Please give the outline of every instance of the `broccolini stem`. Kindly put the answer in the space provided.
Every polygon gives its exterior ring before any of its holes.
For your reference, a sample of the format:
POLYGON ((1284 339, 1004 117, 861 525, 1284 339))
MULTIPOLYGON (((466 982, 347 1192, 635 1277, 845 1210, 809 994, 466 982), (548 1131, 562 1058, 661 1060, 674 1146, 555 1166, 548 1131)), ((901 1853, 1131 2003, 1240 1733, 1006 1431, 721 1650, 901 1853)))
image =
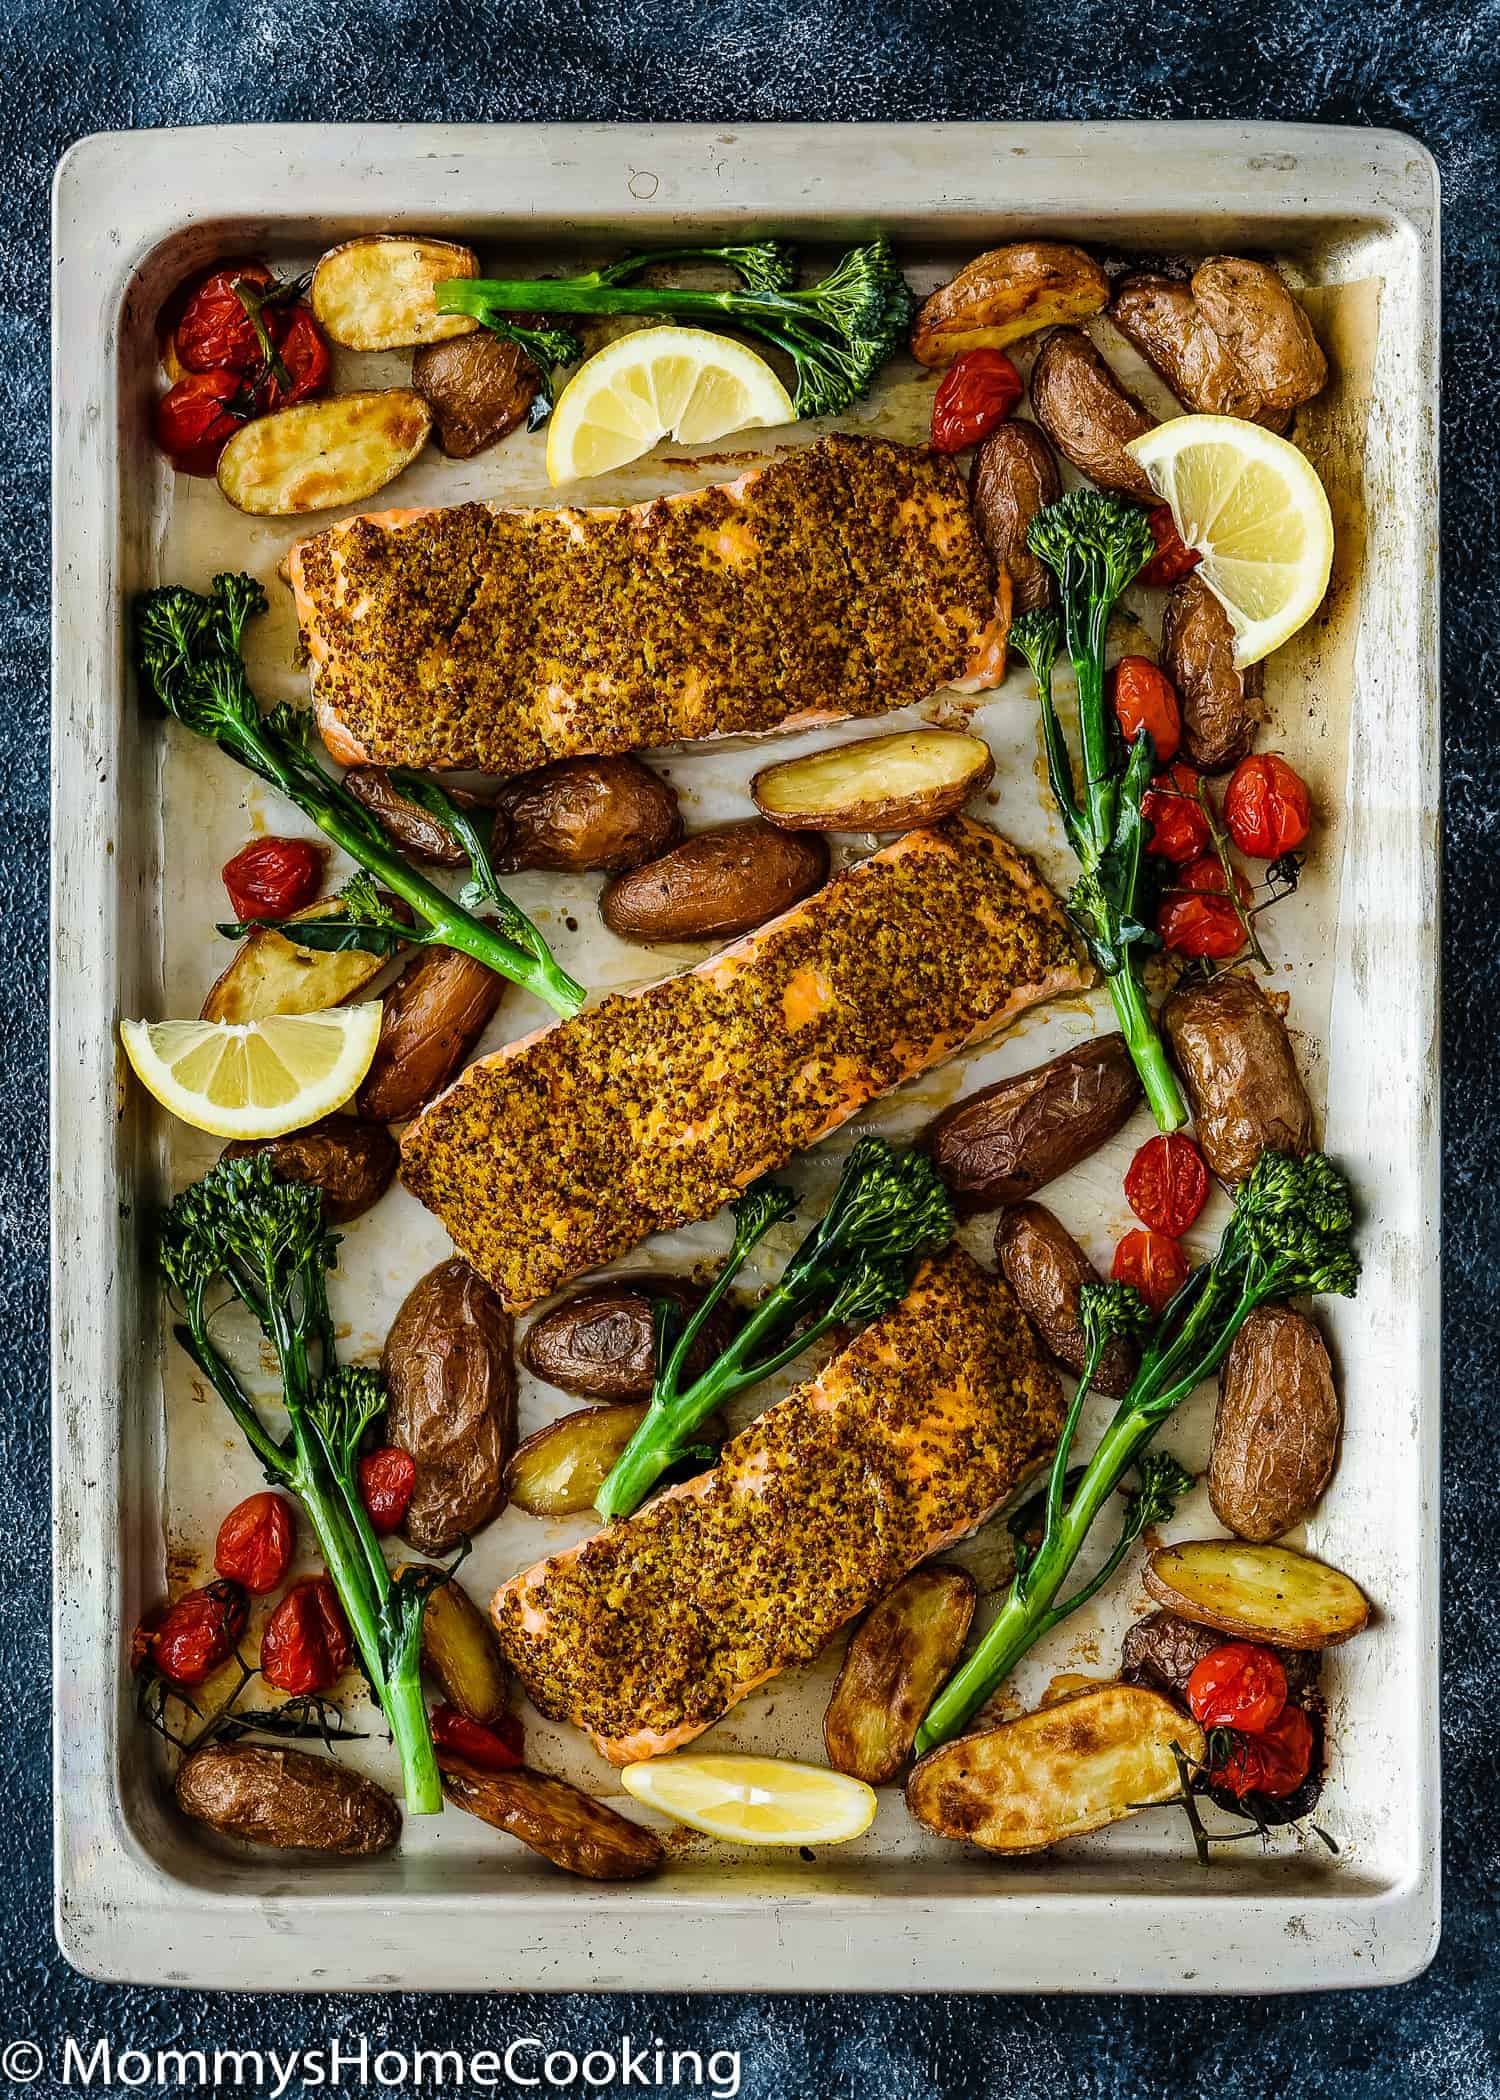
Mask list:
POLYGON ((411 1666, 394 1669, 387 1682, 381 1703, 400 1754, 405 1805, 409 1813, 420 1815, 441 1813, 443 1805, 442 1788, 418 1668, 411 1666))
POLYGON ((1168 1134, 1182 1127, 1188 1119, 1180 1086, 1167 1056, 1131 955, 1128 951, 1122 969, 1105 979, 1119 1024, 1159 1131, 1168 1134))

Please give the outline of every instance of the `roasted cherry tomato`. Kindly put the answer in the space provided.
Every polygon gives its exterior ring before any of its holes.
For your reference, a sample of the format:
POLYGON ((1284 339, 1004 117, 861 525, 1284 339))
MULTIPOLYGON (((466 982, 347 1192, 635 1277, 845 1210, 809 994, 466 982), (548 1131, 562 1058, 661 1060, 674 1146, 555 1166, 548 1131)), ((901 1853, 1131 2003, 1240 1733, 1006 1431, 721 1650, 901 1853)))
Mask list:
POLYGON ((264 1490, 240 1502, 227 1514, 218 1531, 215 1550, 215 1566, 221 1576, 237 1581, 253 1595, 264 1595, 276 1589, 284 1578, 291 1561, 295 1542, 295 1520, 292 1506, 282 1495, 264 1490))
POLYGON ((1304 1709, 1288 1706, 1265 1730, 1257 1734, 1236 1734, 1224 1759, 1212 1769, 1213 1784, 1223 1786, 1238 1797, 1254 1793, 1282 1800, 1297 1792, 1310 1770, 1314 1739, 1312 1725, 1304 1709))
POLYGON ((1188 1258, 1178 1242, 1161 1233, 1148 1230, 1133 1230, 1124 1235, 1116 1249, 1111 1272, 1112 1279, 1133 1286, 1154 1313, 1160 1313, 1185 1281, 1189 1272, 1188 1258))
POLYGON ((1131 743, 1142 728, 1149 730, 1156 759, 1164 765, 1173 760, 1181 742, 1181 714, 1175 689, 1160 668, 1145 657, 1127 655, 1119 660, 1112 673, 1112 696, 1116 717, 1126 741, 1131 743))
MULTIPOLYGON (((192 292, 174 329, 178 361, 186 370, 199 373, 221 370, 244 374, 252 372, 264 365, 264 351, 252 320, 235 287, 241 287, 257 311, 276 281, 265 265, 250 261, 215 270, 192 292)), ((278 310, 270 305, 261 318, 274 342, 278 310)))
POLYGON ((317 1694, 329 1689, 349 1663, 353 1649, 348 1625, 331 1580, 326 1575, 303 1578, 293 1585, 268 1619, 261 1641, 260 1669, 268 1684, 290 1694, 317 1694))
MULTIPOLYGON (((1173 887, 1164 893, 1158 910, 1157 929, 1165 947, 1188 956, 1227 960, 1239 954, 1245 944, 1245 928, 1229 897, 1221 865, 1216 856, 1209 853, 1181 870, 1173 887)), ((1241 905, 1248 907, 1252 895, 1247 881, 1236 871, 1235 882, 1241 905)))
POLYGON ((1208 1651, 1192 1670, 1184 1690, 1190 1711, 1205 1730, 1226 1727, 1251 1735, 1260 1734, 1278 1720, 1286 1705, 1287 1685, 1284 1669, 1273 1650, 1258 1644, 1235 1640, 1208 1651))
POLYGON ((230 370, 186 375, 155 403, 151 425, 156 442, 178 471, 189 475, 213 476, 222 450, 247 417, 241 378, 230 370))
POLYGON ((289 377, 285 386, 273 368, 266 377, 258 400, 266 412, 286 407, 318 394, 327 383, 330 367, 330 352, 325 338, 310 310, 302 305, 288 310, 280 321, 274 338, 278 355, 289 377))
POLYGON ((382 1447, 361 1456, 358 1463, 358 1477, 361 1496, 377 1534, 385 1535, 395 1532, 403 1521, 415 1487, 416 1467, 410 1454, 395 1447, 382 1447))
POLYGON ((1186 1232, 1199 1215, 1208 1197, 1207 1169, 1195 1142, 1179 1133, 1152 1137, 1138 1149, 1124 1179, 1124 1192, 1133 1211, 1152 1230, 1176 1238, 1186 1232))
POLYGON ((234 913, 240 921, 281 919, 291 915, 313 901, 321 887, 324 863, 322 850, 305 840, 264 836, 249 843, 223 866, 221 874, 234 913))
POLYGON ((1137 581, 1151 587, 1165 588, 1175 584, 1201 562, 1202 555, 1182 541, 1169 505, 1154 507, 1148 514, 1147 522, 1156 545, 1156 551, 1138 574, 1137 581))
POLYGON ((1152 828, 1147 851, 1174 864, 1186 864, 1201 856, 1212 843, 1208 818, 1198 799, 1199 774, 1185 763, 1179 762, 1154 778, 1142 801, 1142 811, 1152 828))
POLYGON ((1023 383, 1015 365, 1001 350, 980 347, 959 356, 946 373, 934 397, 930 441, 933 450, 951 454, 973 446, 999 424, 1011 416, 1023 396, 1023 383))
POLYGON ((486 1725, 471 1720, 449 1705, 442 1703, 431 1712, 430 1723, 434 1745, 440 1753, 445 1751, 482 1770, 500 1771, 517 1768, 523 1761, 521 1724, 517 1715, 506 1713, 494 1724, 486 1725))
POLYGON ((1224 822, 1236 847, 1253 858, 1271 860, 1302 845, 1308 834, 1312 817, 1309 791, 1300 777, 1278 753, 1250 755, 1236 766, 1225 791, 1224 822))
POLYGON ((242 1586, 231 1580, 219 1580, 188 1592, 167 1608, 148 1635, 150 1662, 161 1676, 180 1687, 195 1687, 205 1682, 229 1657, 248 1619, 248 1600, 242 1586))

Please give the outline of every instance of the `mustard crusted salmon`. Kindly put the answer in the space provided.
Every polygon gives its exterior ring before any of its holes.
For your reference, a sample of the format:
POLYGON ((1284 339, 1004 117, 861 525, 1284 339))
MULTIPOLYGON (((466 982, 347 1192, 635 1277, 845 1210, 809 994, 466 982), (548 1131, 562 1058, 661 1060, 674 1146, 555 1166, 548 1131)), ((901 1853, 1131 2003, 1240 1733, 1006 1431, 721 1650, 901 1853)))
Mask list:
POLYGON ((540 1711, 583 1728, 604 1756, 618 1765, 669 1751, 694 1737, 769 1677, 814 1658, 838 1629, 889 1589, 914 1565, 988 1517, 1054 1444, 1061 1422, 1060 1388, 1007 1289, 956 1248, 921 1268, 903 1304, 869 1327, 824 1369, 727 1444, 715 1468, 571 1550, 542 1562, 504 1584, 492 1603, 502 1650, 540 1711))
POLYGON ((704 737, 785 728, 801 720, 875 715, 925 697, 961 677, 970 691, 1000 682, 1006 628, 960 475, 950 459, 881 441, 834 434, 727 483, 622 509, 511 510, 480 504, 359 516, 295 546, 287 559, 321 732, 336 759, 515 774, 565 755, 611 753, 704 737))
POLYGON ((459 1251, 516 1311, 659 1231, 708 1216, 762 1173, 777 1169, 892 1087, 1000 1029, 1033 1003, 1088 983, 1061 908, 1022 856, 989 828, 961 817, 909 834, 835 877, 822 891, 693 970, 601 1004, 476 1062, 407 1129, 402 1142, 402 1178, 446 1226, 459 1251))

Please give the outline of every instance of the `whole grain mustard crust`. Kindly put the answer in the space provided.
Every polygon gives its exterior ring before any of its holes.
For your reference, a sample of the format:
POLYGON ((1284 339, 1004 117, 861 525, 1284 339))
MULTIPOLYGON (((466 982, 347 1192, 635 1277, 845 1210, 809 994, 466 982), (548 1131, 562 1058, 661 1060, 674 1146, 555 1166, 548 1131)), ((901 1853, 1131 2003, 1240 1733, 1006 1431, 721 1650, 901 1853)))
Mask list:
POLYGON ((993 610, 993 582, 952 460, 874 439, 831 435, 735 482, 617 510, 504 510, 473 503, 387 523, 360 517, 305 542, 296 550, 303 642, 315 664, 317 701, 379 762, 517 773, 563 755, 625 751, 707 736, 775 728, 802 711, 871 716, 925 697, 960 676, 993 610))
POLYGON ((760 1173, 777 1169, 890 1087, 943 1059, 1034 1001, 1083 982, 1065 915, 1022 857, 989 828, 960 817, 905 838, 838 875, 815 897, 701 968, 601 1004, 473 1067, 404 1134, 401 1171, 408 1186, 444 1223, 459 1250, 514 1310, 527 1306, 656 1232, 710 1215, 760 1173))
POLYGON ((1006 1287, 956 1248, 923 1267, 903 1304, 867 1329, 823 1371, 727 1443, 715 1470, 505 1585, 494 1599, 494 1618, 506 1657, 543 1713, 582 1726, 617 1762, 669 1748, 710 1724, 766 1677, 815 1657, 841 1625, 889 1590, 917 1561, 988 1516, 1054 1443, 1061 1423, 1061 1390, 1006 1287))

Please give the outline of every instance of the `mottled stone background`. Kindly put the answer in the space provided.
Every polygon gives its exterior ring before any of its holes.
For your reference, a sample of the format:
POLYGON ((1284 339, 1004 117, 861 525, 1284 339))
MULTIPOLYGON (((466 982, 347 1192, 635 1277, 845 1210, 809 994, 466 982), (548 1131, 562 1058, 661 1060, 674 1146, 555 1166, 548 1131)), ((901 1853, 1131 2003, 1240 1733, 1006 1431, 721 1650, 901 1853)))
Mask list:
POLYGON ((686 2045, 741 2047, 754 2100, 931 2099, 1085 2100, 1102 2095, 1486 2096, 1500 2093, 1496 1935, 1500 1842, 1492 1710, 1500 1694, 1494 1575, 1500 1540, 1490 1456, 1497 1377, 1495 1011, 1497 797, 1495 587, 1500 418, 1493 339, 1500 251, 1492 205, 1497 137, 1497 0, 1083 1, 995 9, 971 0, 568 0, 492 7, 465 0, 4 0, 1 10, 0 458, 11 526, 0 540, 0 1099, 10 1140, 0 1152, 0 1567, 0 1842, 6 1923, 0 1950, 0 2038, 112 2034, 118 2047, 279 2044, 362 2030, 408 2048, 538 2031, 578 2050, 628 2030, 686 2045), (1121 118, 1277 118, 1405 128, 1434 151, 1444 177, 1447 918, 1444 1063, 1447 1136, 1446 1923, 1441 1953, 1425 1978, 1390 1993, 1268 2000, 846 1999, 267 2000, 99 1987, 71 1973, 52 1943, 49 1800, 45 1078, 47 762, 47 191, 54 162, 73 139, 93 129, 261 120, 1121 118))

